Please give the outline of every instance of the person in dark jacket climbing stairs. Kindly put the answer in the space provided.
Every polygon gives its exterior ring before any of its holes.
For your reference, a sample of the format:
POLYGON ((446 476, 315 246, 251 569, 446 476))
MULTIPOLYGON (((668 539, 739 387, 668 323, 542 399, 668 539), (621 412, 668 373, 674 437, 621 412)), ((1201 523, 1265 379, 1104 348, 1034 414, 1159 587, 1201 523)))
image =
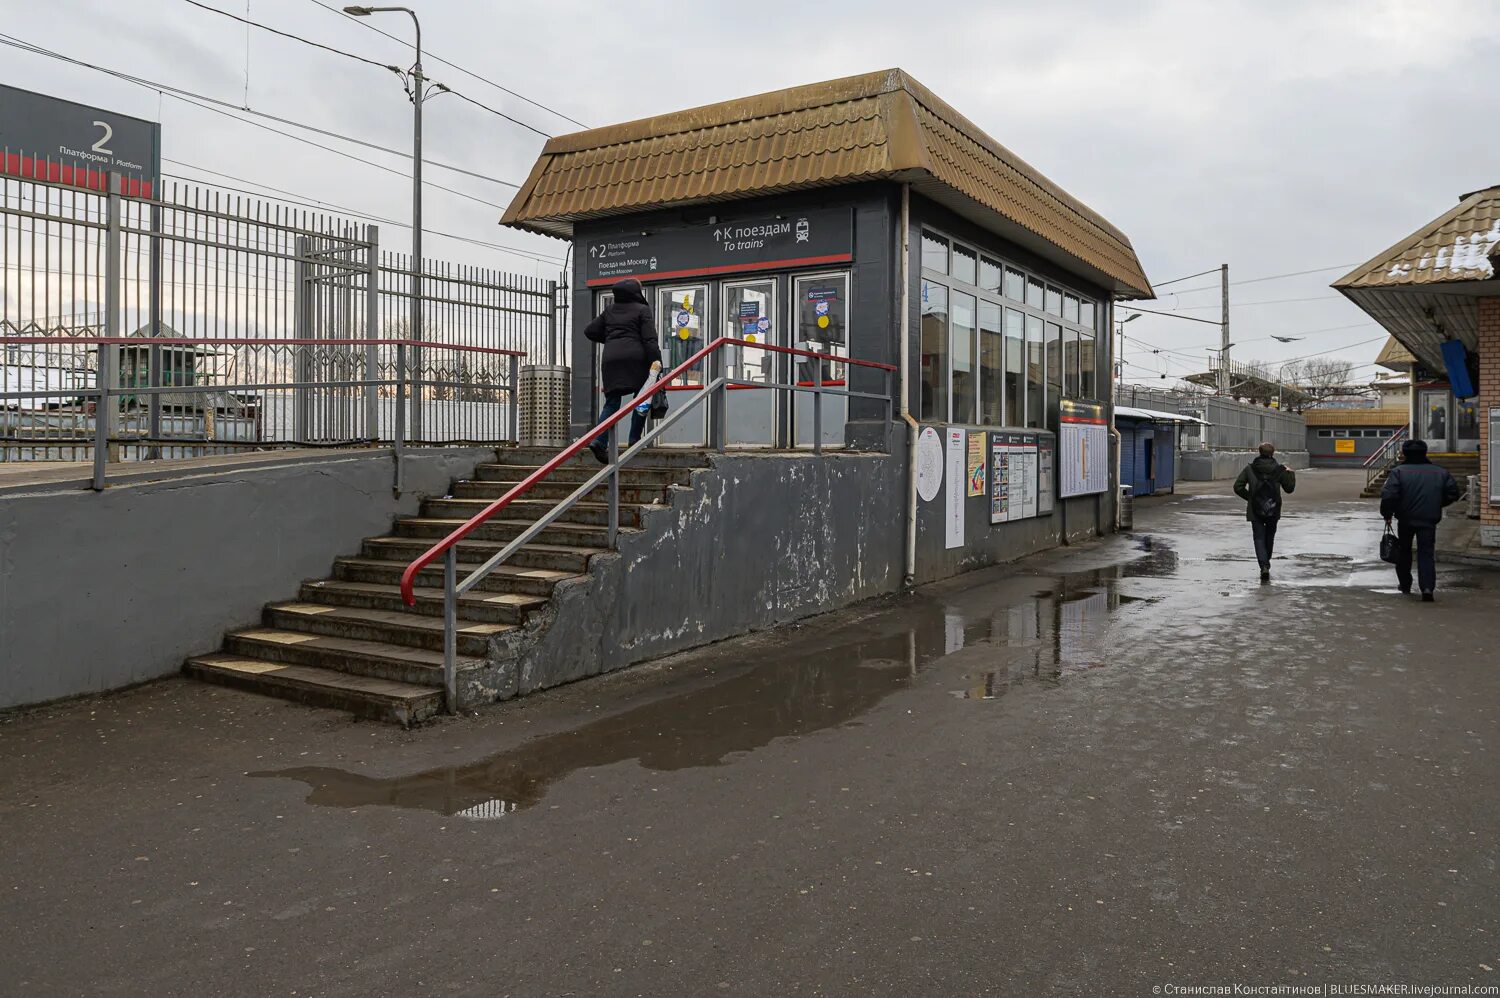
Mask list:
MULTIPOLYGON (((632 399, 640 392, 654 366, 660 366, 661 357, 654 317, 639 281, 627 279, 613 285, 613 302, 585 328, 585 336, 591 341, 603 345, 600 367, 601 384, 606 400, 600 414, 601 422, 616 413, 628 399, 632 399)), ((608 431, 595 438, 589 448, 601 463, 608 463, 608 431)), ((631 416, 630 445, 639 442, 644 430, 647 415, 635 411, 631 416)))

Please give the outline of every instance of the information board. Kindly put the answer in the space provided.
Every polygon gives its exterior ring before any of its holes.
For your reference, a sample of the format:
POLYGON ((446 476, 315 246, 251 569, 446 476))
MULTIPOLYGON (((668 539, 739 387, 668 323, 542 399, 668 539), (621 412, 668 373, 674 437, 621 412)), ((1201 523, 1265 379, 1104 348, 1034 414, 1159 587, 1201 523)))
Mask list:
POLYGON ((986 448, 987 434, 983 432, 970 432, 968 438, 966 464, 968 487, 967 495, 971 497, 984 495, 986 490, 986 448))
POLYGON ((1009 434, 993 433, 991 437, 991 454, 990 487, 991 507, 990 520, 991 524, 1006 522, 1010 519, 1010 499, 1011 477, 1009 434))
POLYGON ((1037 442, 1035 437, 1017 437, 1012 449, 1013 481, 1013 507, 1017 518, 1031 518, 1037 516, 1037 500, 1038 494, 1037 481, 1038 461, 1037 442))
POLYGON ((946 507, 946 547, 950 549, 963 546, 965 530, 965 510, 967 494, 966 462, 967 458, 967 432, 961 428, 948 428, 947 434, 946 489, 945 497, 946 507))
POLYGON ((592 287, 607 286, 625 278, 652 281, 807 266, 846 263, 853 260, 853 212, 847 208, 822 208, 779 215, 759 216, 660 231, 629 231, 586 238, 578 248, 585 270, 585 282, 592 287))
POLYGON ((1059 495, 1064 498, 1080 495, 1102 493, 1109 489, 1109 457, 1108 434, 1103 405, 1063 399, 1060 403, 1059 422, 1059 495))
POLYGON ((1038 515, 1049 515, 1053 512, 1055 503, 1055 490, 1054 486, 1056 470, 1055 451, 1055 440, 1050 436, 1043 436, 1038 439, 1038 515))
POLYGON ((1024 434, 993 434, 991 438, 991 524, 1039 516, 1039 438, 1024 434))

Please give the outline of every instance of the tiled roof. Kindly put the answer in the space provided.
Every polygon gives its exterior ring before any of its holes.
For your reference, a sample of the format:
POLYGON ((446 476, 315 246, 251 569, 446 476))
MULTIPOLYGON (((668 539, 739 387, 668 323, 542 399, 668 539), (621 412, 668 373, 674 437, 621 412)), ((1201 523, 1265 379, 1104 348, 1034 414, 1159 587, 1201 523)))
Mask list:
POLYGON ((1092 271, 1124 298, 1151 297, 1151 287, 1126 236, 1025 163, 900 70, 890 70, 756 96, 551 139, 503 218, 504 224, 561 237, 571 237, 573 223, 669 206, 728 200, 881 179, 910 181, 917 190, 987 224, 1009 223, 1092 271))
POLYGON ((1500 247, 1500 184, 1465 196, 1456 207, 1351 272, 1332 285, 1335 289, 1348 290, 1421 286, 1441 283, 1491 280, 1496 272, 1490 256, 1500 247))
POLYGON ((1417 361, 1413 354, 1392 335, 1386 341, 1374 363, 1378 366, 1393 370, 1397 370, 1413 365, 1417 361))

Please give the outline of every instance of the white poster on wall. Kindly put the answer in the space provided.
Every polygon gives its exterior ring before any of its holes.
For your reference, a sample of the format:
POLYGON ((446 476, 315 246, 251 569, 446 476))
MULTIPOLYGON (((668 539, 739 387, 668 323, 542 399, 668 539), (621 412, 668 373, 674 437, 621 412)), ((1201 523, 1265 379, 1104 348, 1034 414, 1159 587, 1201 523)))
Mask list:
POLYGON ((964 544, 965 524, 965 509, 967 493, 967 431, 961 428, 948 428, 947 433, 946 505, 946 548, 951 549, 960 547, 964 544))
POLYGON ((943 480, 943 445, 938 432, 933 427, 926 427, 920 433, 917 447, 916 462, 917 490, 920 497, 924 502, 930 502, 937 496, 943 480))

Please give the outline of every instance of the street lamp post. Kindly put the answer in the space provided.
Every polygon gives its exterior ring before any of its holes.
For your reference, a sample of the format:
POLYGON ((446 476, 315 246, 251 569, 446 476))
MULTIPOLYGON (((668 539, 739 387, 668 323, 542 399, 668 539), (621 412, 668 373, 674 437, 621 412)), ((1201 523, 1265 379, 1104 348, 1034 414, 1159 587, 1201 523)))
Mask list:
POLYGON ((1115 380, 1117 385, 1123 382, 1123 377, 1125 338, 1124 326, 1130 322, 1140 317, 1142 313, 1137 312, 1116 322, 1119 337, 1116 364, 1115 380))
MULTIPOLYGON (((412 256, 412 289, 408 338, 415 343, 422 340, 423 265, 422 246, 422 112, 425 80, 421 58, 421 28, 416 13, 409 8, 397 6, 345 6, 344 12, 352 16, 364 17, 383 12, 404 12, 411 17, 415 30, 415 61, 410 72, 411 82, 409 89, 414 107, 413 128, 412 256)), ((419 347, 413 347, 411 367, 413 372, 410 429, 413 440, 423 440, 422 397, 422 355, 419 347)))

